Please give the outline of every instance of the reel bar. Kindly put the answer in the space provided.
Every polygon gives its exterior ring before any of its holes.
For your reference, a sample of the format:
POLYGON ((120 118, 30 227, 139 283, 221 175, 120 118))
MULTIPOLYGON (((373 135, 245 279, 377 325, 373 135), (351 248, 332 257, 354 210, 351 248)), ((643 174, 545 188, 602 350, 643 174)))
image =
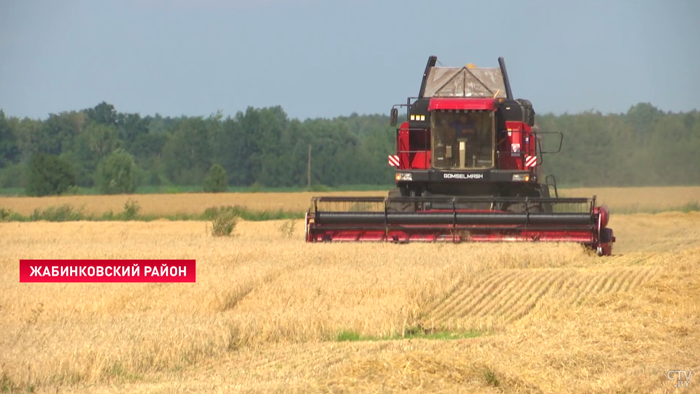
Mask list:
POLYGON ((447 225, 518 225, 522 226, 535 225, 588 225, 596 223, 591 214, 583 213, 495 213, 445 212, 389 212, 385 213, 379 212, 315 212, 315 222, 320 225, 333 224, 359 224, 376 225, 413 224, 420 225, 424 224, 447 225))

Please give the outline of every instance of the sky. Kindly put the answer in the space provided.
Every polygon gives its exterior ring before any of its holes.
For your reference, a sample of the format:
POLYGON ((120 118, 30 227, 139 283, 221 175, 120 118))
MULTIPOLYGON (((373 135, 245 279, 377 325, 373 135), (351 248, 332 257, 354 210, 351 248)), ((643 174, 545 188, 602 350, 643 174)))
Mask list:
POLYGON ((589 110, 620 114, 639 102, 648 102, 665 111, 681 112, 700 108, 700 0, 485 1, 451 0, 434 1, 337 0, 42 0, 0 0, 0 108, 9 116, 45 118, 50 114, 93 107, 104 100, 121 112, 169 116, 208 116, 218 111, 232 116, 248 107, 282 106, 290 117, 299 119, 380 113, 388 114, 392 105, 417 95, 427 58, 434 54, 441 65, 459 67, 472 63, 481 67, 498 67, 497 57, 504 56, 515 98, 529 98, 538 113, 576 113, 589 110))

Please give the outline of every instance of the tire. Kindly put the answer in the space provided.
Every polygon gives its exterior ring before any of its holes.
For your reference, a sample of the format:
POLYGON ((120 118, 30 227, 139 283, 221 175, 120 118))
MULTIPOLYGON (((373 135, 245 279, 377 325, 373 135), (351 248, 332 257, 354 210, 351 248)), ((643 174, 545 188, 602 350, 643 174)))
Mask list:
POLYGON ((540 204, 532 204, 527 207, 527 212, 532 213, 540 213, 544 212, 543 206, 540 204))
MULTIPOLYGON (((545 198, 549 198, 551 197, 549 191, 549 186, 545 184, 541 185, 540 193, 540 197, 545 198)), ((553 204, 551 203, 543 203, 541 204, 542 212, 548 213, 552 213, 553 211, 553 204)))
MULTIPOLYGON (((387 205, 387 212, 415 212, 415 207, 412 203, 404 202, 388 202, 387 205)), ((403 197, 399 188, 396 188, 388 192, 388 198, 390 199, 403 197)))
MULTIPOLYGON (((502 209, 503 211, 515 213, 522 213, 526 212, 531 213, 536 213, 551 212, 551 204, 543 203, 531 203, 531 202, 526 205, 523 200, 523 202, 509 204, 507 203, 502 209)), ((541 190, 536 190, 527 195, 530 197, 540 198, 543 197, 547 197, 549 196, 544 196, 541 190)))
POLYGON ((546 212, 546 204, 529 204, 523 210, 522 204, 513 204, 508 206, 504 210, 505 212, 516 213, 522 213, 526 212, 531 213, 539 213, 546 212))

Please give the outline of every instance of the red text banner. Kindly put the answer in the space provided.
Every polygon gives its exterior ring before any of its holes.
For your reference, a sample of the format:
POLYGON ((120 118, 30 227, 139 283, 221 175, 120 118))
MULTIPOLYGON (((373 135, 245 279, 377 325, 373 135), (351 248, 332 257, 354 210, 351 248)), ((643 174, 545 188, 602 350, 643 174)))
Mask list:
POLYGON ((196 283, 196 260, 54 260, 36 260, 22 259, 19 265, 19 278, 22 283, 86 283, 101 282, 124 283, 147 282, 170 283, 196 283))

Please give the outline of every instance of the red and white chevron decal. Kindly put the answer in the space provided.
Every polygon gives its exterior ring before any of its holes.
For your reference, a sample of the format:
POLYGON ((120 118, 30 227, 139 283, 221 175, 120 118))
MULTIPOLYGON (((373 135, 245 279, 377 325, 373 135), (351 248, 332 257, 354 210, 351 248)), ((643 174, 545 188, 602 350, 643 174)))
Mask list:
POLYGON ((537 163, 537 156, 532 156, 526 155, 525 158, 525 166, 526 168, 535 166, 537 163))
POLYGON ((388 158, 388 162, 389 166, 398 167, 399 167, 400 162, 399 160, 399 156, 397 155, 389 155, 388 158))

